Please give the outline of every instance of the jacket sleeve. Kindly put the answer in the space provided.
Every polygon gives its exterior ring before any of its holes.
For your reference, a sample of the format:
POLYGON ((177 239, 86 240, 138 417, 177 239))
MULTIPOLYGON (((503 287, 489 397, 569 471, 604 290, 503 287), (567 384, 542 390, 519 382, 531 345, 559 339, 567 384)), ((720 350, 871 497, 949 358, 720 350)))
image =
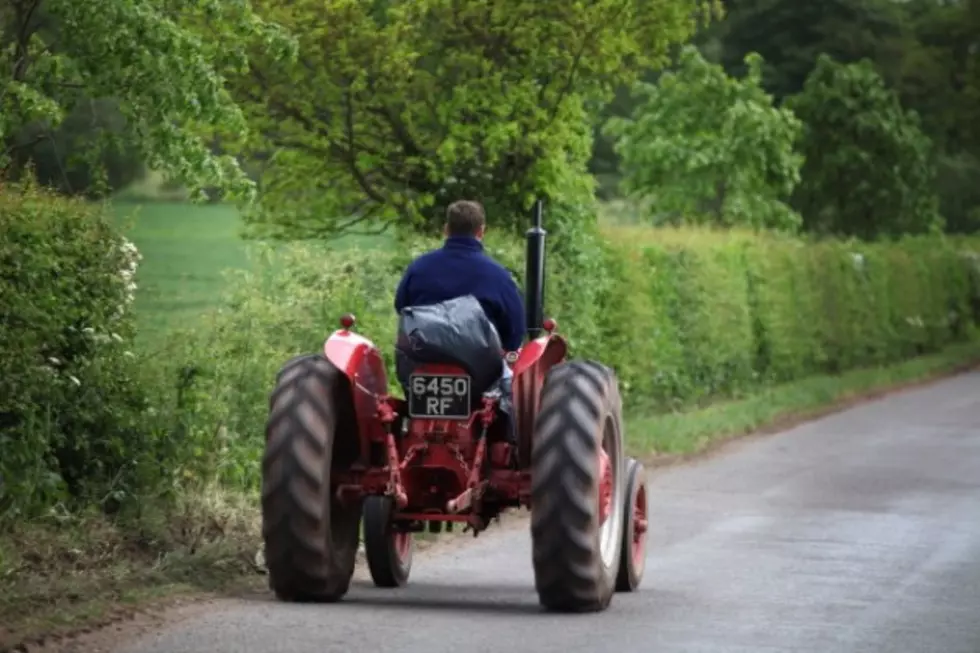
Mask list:
POLYGON ((395 312, 400 314, 402 310, 408 303, 408 286, 412 272, 412 266, 410 265, 406 270, 401 279, 397 287, 394 300, 394 306, 395 312))
POLYGON ((508 326, 508 333, 501 334, 503 347, 508 351, 514 351, 520 348, 527 330, 525 308, 523 298, 517 285, 508 272, 504 272, 504 280, 501 292, 501 301, 508 326))

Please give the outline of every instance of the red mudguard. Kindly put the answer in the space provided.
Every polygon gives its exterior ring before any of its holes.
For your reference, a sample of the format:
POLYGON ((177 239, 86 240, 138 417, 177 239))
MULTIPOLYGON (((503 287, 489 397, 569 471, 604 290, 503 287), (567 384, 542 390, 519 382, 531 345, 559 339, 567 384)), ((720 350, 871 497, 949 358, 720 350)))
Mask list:
POLYGON ((384 429, 377 417, 378 399, 386 395, 388 388, 385 366, 381 353, 371 341, 352 331, 342 329, 333 333, 324 343, 324 356, 347 377, 350 382, 363 463, 369 461, 369 442, 373 439, 384 439, 384 429))

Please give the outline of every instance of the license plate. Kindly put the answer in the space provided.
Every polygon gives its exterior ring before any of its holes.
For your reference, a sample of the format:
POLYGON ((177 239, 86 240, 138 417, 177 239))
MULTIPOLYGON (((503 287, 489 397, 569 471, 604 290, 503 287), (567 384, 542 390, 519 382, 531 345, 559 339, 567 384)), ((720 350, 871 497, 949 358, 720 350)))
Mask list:
POLYGON ((450 419, 468 419, 470 415, 471 397, 471 380, 469 376, 426 374, 414 374, 410 376, 409 399, 409 416, 415 418, 450 419))

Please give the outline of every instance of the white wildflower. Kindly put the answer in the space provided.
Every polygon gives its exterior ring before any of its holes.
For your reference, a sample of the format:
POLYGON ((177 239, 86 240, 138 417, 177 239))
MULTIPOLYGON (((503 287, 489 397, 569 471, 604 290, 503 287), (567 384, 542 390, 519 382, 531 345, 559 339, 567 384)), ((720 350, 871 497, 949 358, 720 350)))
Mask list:
POLYGON ((69 380, 74 384, 77 386, 81 386, 81 383, 79 379, 73 375, 68 375, 69 380))
POLYGON ((118 343, 124 342, 123 341, 123 339, 119 334, 115 333, 111 333, 110 335, 111 339, 118 343))
POLYGON ((49 357, 48 360, 51 363, 56 366, 61 365, 61 361, 58 359, 54 357, 49 357))

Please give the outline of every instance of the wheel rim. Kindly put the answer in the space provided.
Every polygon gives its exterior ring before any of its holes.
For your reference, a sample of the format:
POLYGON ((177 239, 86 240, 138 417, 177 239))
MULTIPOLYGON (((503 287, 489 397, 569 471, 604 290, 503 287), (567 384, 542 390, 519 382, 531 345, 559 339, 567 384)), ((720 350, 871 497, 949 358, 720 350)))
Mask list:
POLYGON ((412 535, 408 532, 397 532, 393 534, 393 539, 394 549, 399 562, 404 563, 410 554, 412 542, 412 535))
MULTIPOLYGON (((610 486, 609 493, 609 506, 607 518, 601 523, 599 536, 600 554, 604 565, 608 568, 612 568, 621 543, 619 536, 622 530, 623 512, 621 473, 622 457, 619 450, 618 432, 613 420, 610 416, 606 421, 603 433, 602 449, 608 458, 608 473, 611 478, 606 482, 610 486)), ((601 512, 604 499, 602 487, 604 479, 600 478, 600 494, 599 499, 601 512)), ((604 465, 600 454, 600 472, 604 465)))
POLYGON ((611 468, 611 461, 609 456, 604 449, 600 449, 599 453, 600 459, 600 477, 599 500, 599 520, 600 524, 604 524, 609 517, 612 511, 612 504, 614 477, 611 468))
POLYGON ((638 483, 636 497, 633 503, 633 517, 631 558, 635 570, 642 570, 645 563, 645 548, 648 524, 647 517, 647 506, 645 482, 641 479, 638 483))

